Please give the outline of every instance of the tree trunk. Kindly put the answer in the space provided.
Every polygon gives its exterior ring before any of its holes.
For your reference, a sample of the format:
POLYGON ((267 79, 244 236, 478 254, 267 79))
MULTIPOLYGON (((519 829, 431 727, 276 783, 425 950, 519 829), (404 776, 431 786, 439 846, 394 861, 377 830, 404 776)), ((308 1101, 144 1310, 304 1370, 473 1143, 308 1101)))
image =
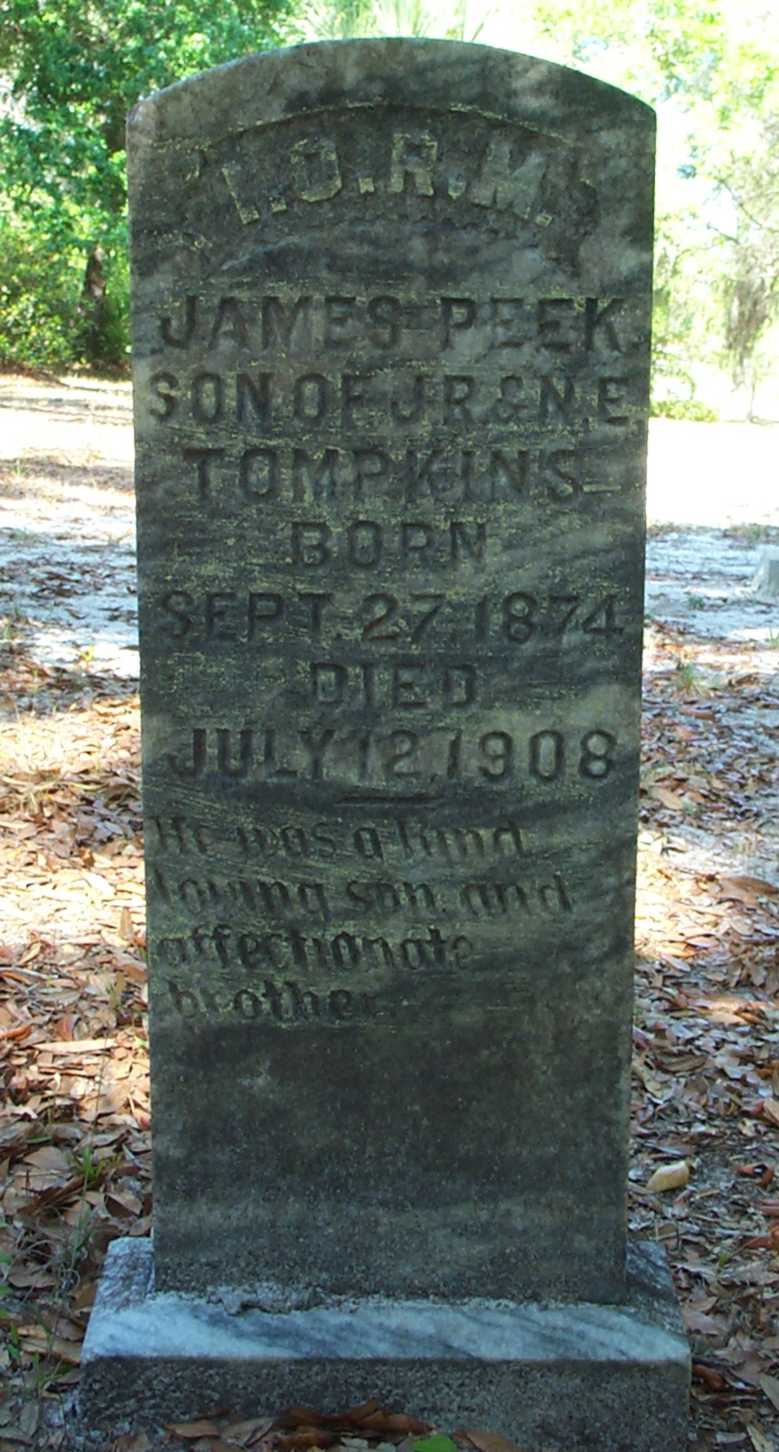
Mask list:
POLYGON ((97 245, 90 251, 87 259, 82 290, 82 299, 80 307, 85 323, 84 334, 85 350, 88 361, 98 363, 104 360, 105 348, 104 329, 106 306, 105 300, 106 288, 106 280, 104 268, 105 254, 101 246, 97 245))

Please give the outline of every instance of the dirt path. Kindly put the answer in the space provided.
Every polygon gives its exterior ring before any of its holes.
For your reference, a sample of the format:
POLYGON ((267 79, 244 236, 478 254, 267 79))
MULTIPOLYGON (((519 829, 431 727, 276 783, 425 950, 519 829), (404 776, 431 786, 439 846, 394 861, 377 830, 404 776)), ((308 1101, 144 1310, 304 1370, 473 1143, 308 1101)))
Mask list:
POLYGON ((42 664, 70 665, 80 659, 130 680, 137 676, 137 633, 135 603, 134 505, 132 479, 131 391, 129 384, 112 385, 90 380, 72 380, 62 385, 48 385, 13 376, 0 376, 0 615, 5 617, 6 637, 13 636, 20 616, 31 622, 24 627, 30 654, 42 664))

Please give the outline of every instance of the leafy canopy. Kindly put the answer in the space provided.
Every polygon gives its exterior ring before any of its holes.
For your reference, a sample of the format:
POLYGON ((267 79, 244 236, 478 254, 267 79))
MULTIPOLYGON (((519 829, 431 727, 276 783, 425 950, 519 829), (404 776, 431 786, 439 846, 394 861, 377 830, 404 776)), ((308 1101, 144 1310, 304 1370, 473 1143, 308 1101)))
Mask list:
MULTIPOLYGON (((85 261, 100 247, 109 279, 109 291, 126 293, 124 250, 126 245, 125 116, 141 95, 240 55, 275 45, 286 37, 289 0, 222 0, 215 6, 196 4, 191 0, 0 0, 0 187, 4 200, 0 209, 0 243, 15 254, 17 269, 12 278, 0 262, 0 287, 19 301, 35 274, 44 293, 50 266, 61 288, 63 268, 70 278, 70 301, 62 303, 77 330, 80 287, 85 261)), ((10 347, 0 330, 0 355, 10 347)), ((126 295, 117 305, 126 319, 126 295)), ((127 333, 120 320, 118 337, 127 333)), ((29 308, 21 309, 30 324, 29 308)), ((48 304, 41 296, 39 312, 48 304)))

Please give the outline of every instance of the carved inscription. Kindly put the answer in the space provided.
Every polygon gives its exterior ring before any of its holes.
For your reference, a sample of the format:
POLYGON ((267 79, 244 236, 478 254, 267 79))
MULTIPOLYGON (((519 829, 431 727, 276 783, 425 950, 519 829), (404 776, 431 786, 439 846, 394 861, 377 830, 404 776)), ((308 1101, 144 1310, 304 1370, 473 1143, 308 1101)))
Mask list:
POLYGON ((523 857, 530 849, 529 834, 514 820, 505 818, 487 826, 433 827, 404 816, 390 817, 374 824, 363 823, 345 830, 341 819, 319 819, 305 827, 291 822, 253 824, 250 829, 238 824, 226 832, 204 822, 179 816, 167 818, 153 817, 149 825, 155 852, 178 858, 201 858, 215 851, 235 853, 240 862, 331 863, 338 856, 369 862, 437 861, 448 863, 491 862, 523 857))
MULTIPOLYGON (((336 350, 356 347, 401 358, 440 357, 443 351, 456 353, 478 334, 481 352, 485 340, 488 353, 524 350, 527 355, 540 348, 558 355, 592 355, 600 359, 624 355, 630 326, 630 301, 620 297, 463 295, 455 296, 401 292, 370 293, 357 288, 350 294, 296 290, 220 295, 211 301, 188 292, 159 317, 158 346, 201 357, 227 346, 249 348, 253 354, 273 355, 282 347, 286 356, 310 359, 312 349, 336 350)), ((267 414, 272 373, 233 372, 223 375, 200 367, 187 386, 188 399, 180 399, 181 385, 178 376, 155 375, 159 417, 170 418, 183 402, 197 422, 214 422, 226 407, 242 424, 267 414)), ((456 393, 462 390, 445 383, 446 375, 431 373, 428 377, 430 388, 456 393)), ((310 389, 296 381, 292 392, 321 394, 317 383, 310 389)), ((310 372, 300 376, 321 379, 323 374, 310 372)), ((568 385, 564 380, 557 385, 564 394, 568 385)))
POLYGON ((450 735, 447 727, 425 733, 406 728, 384 732, 337 733, 331 728, 284 733, 272 728, 245 727, 238 731, 200 726, 194 727, 185 752, 168 754, 170 773, 178 781, 196 781, 213 775, 223 780, 343 780, 344 771, 359 784, 414 779, 456 781, 466 778, 487 783, 513 785, 524 776, 542 784, 553 784, 572 774, 591 783, 603 782, 615 768, 619 739, 611 732, 598 726, 575 738, 551 727, 523 738, 503 729, 487 729, 471 735, 458 731, 450 735))
POLYGON ((227 1015, 250 1021, 266 1019, 278 1023, 322 1022, 336 1024, 357 1019, 370 1019, 376 1016, 377 996, 368 992, 337 988, 326 991, 316 991, 293 980, 274 980, 266 977, 254 988, 239 988, 234 994, 222 993, 207 985, 184 986, 169 975, 162 980, 163 990, 170 1006, 181 1019, 218 1018, 227 1015))
POLYGON ((464 906, 471 917, 504 915, 512 910, 521 910, 521 914, 571 912, 572 897, 561 873, 554 873, 548 882, 532 878, 503 881, 488 879, 466 881, 459 885, 424 881, 396 880, 364 876, 344 879, 339 891, 324 881, 289 881, 246 876, 225 879, 212 876, 177 878, 155 867, 150 888, 168 907, 180 904, 194 912, 232 910, 284 919, 313 918, 327 923, 348 916, 358 918, 369 915, 378 917, 448 915, 454 910, 464 906))
MULTIPOLYGON (((630 377, 599 373, 579 385, 567 376, 550 373, 513 373, 483 376, 459 373, 396 375, 390 379, 386 370, 369 373, 305 373, 284 382, 271 373, 225 375, 215 372, 197 372, 188 384, 171 372, 154 373, 150 381, 155 400, 151 412, 162 421, 186 419, 201 426, 237 421, 254 433, 271 426, 297 423, 345 430, 386 428, 394 424, 413 425, 414 431, 433 427, 461 432, 484 425, 580 425, 586 417, 615 428, 630 423, 630 377)), ((358 483, 385 473, 387 459, 381 450, 367 445, 356 453, 355 468, 358 483)), ((409 474, 420 467, 416 451, 406 454, 409 474)), ((278 469, 281 459, 278 454, 268 459, 269 474, 278 469)), ((305 465, 305 450, 301 459, 293 452, 292 466, 305 465)), ((422 465, 431 456, 422 453, 422 465)))
POLYGON ((356 1017, 374 1017, 385 1004, 379 987, 388 980, 421 974, 448 977, 474 971, 472 935, 444 932, 432 924, 399 938, 389 929, 380 933, 301 927, 287 920, 304 917, 324 920, 368 916, 374 921, 395 917, 448 917, 463 911, 470 921, 570 914, 573 904, 561 874, 555 873, 549 882, 472 880, 463 882, 450 906, 444 902, 444 893, 429 883, 370 878, 351 879, 345 883, 342 902, 329 902, 325 882, 290 882, 246 878, 219 883, 210 878, 169 880, 157 869, 153 889, 169 904, 178 897, 192 911, 256 909, 259 900, 279 922, 274 931, 240 931, 226 922, 196 926, 190 935, 162 936, 157 949, 166 967, 164 986, 171 1005, 184 1020, 211 1014, 249 1019, 267 1017, 280 1022, 350 1021, 356 1017), (235 992, 221 992, 215 969, 244 973, 247 983, 235 992), (321 986, 335 975, 377 984, 377 992, 321 986), (172 974, 184 967, 188 971, 187 988, 172 974), (301 975, 296 979, 278 976, 289 973, 301 975))
POLYGON ((232 964, 250 972, 256 969, 296 966, 308 973, 318 971, 388 970, 406 972, 445 970, 462 967, 472 951, 472 942, 461 933, 447 934, 433 926, 401 938, 341 932, 325 936, 290 926, 281 931, 261 934, 238 931, 227 923, 219 923, 212 927, 196 926, 189 935, 162 937, 157 945, 164 959, 172 964, 212 964, 228 967, 232 964))
MULTIPOLYGON (((410 194, 424 199, 443 194, 450 200, 529 218, 536 208, 540 224, 550 221, 543 212, 543 185, 548 163, 542 152, 517 145, 516 134, 496 127, 477 156, 469 159, 468 171, 445 167, 440 135, 431 128, 403 127, 384 134, 360 172, 349 166, 338 134, 311 133, 284 150, 278 160, 277 181, 266 202, 259 197, 252 178, 249 160, 227 163, 222 169, 223 180, 243 226, 251 226, 268 214, 284 213, 297 203, 316 204, 342 197, 345 202, 386 192, 390 197, 410 194)), ((569 178, 570 168, 558 163, 559 179, 569 178)))
MULTIPOLYGON (((177 517, 177 544, 147 590, 145 607, 157 659, 194 684, 191 703, 170 721, 159 750, 149 878, 167 1006, 183 1022, 209 1015, 262 1023, 335 1025, 391 1013, 397 987, 433 974, 466 982, 494 957, 497 932, 519 936, 519 968, 583 911, 575 847, 557 850, 558 814, 582 811, 591 820, 631 782, 636 749, 621 717, 620 683, 634 666, 641 626, 641 577, 615 566, 609 532, 616 519, 626 541, 640 477, 645 377, 636 360, 646 323, 631 291, 545 282, 502 286, 500 278, 439 286, 402 276, 369 280, 360 267, 286 283, 236 267, 234 282, 175 290, 158 302, 149 356, 139 381, 148 428, 144 447, 170 461, 154 506, 177 517), (464 825, 434 819, 449 792, 460 794, 464 825), (214 822, 201 802, 231 803, 214 822)), ((387 201, 406 210, 412 232, 433 205, 509 230, 519 247, 552 249, 564 194, 588 236, 597 201, 570 148, 537 134, 480 122, 444 146, 435 126, 381 125, 368 118, 360 149, 338 120, 301 135, 245 136, 215 168, 241 236, 292 237, 309 207, 377 216, 387 201)))
MULTIPOLYGON (((413 591, 404 598, 384 590, 349 600, 347 622, 353 626, 347 638, 380 648, 381 654, 398 645, 415 645, 455 634, 466 646, 494 640, 525 646, 536 637, 562 638, 567 634, 613 638, 622 634, 625 627, 618 598, 612 591, 600 598, 550 592, 538 595, 519 590, 492 598, 488 594, 464 601, 441 592, 413 591)), ((331 592, 294 591, 289 597, 269 590, 248 591, 218 590, 199 596, 185 589, 168 589, 157 601, 161 631, 173 642, 181 642, 188 648, 205 642, 218 641, 250 646, 278 639, 302 638, 313 644, 333 640, 336 620, 341 631, 345 609, 331 592)), ((381 680, 383 691, 391 690, 387 672, 398 668, 369 664, 362 667, 364 697, 372 699, 381 680)), ((312 687, 321 669, 318 665, 312 668, 312 687)))

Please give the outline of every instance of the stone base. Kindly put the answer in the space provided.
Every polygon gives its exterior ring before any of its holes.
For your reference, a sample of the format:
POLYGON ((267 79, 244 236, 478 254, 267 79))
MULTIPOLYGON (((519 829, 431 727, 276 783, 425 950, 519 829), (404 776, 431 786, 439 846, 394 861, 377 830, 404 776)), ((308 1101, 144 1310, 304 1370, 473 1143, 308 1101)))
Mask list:
POLYGON ((419 1301, 340 1301, 281 1314, 247 1309, 231 1315, 220 1302, 152 1291, 152 1246, 148 1240, 124 1239, 111 1245, 82 1353, 81 1418, 91 1430, 113 1431, 123 1420, 137 1428, 187 1418, 220 1407, 239 1414, 273 1414, 292 1404, 336 1411, 374 1397, 387 1406, 426 1418, 444 1430, 479 1427, 502 1432, 533 1452, 682 1452, 686 1445, 689 1353, 664 1256, 656 1246, 633 1246, 629 1253, 629 1300, 619 1307, 583 1303, 523 1304, 475 1299, 454 1304, 419 1301))

